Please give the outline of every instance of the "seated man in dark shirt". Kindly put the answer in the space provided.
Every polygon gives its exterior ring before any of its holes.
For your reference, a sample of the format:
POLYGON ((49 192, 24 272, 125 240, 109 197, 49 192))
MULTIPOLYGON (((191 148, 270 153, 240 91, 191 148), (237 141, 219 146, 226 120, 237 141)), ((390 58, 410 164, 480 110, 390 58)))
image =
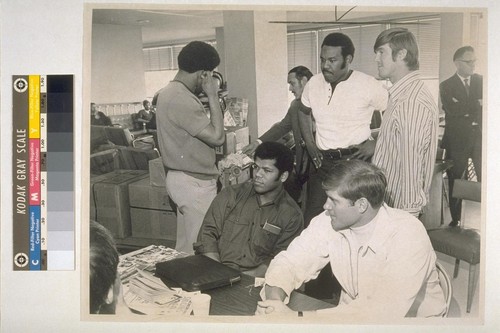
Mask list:
POLYGON ((156 116, 151 104, 148 100, 144 100, 143 103, 143 109, 141 109, 138 113, 138 117, 137 121, 144 124, 147 129, 156 129, 156 116))
POLYGON ((253 165, 253 181, 227 187, 220 192, 213 201, 205 217, 198 236, 198 242, 194 244, 195 251, 254 276, 263 277, 272 258, 281 251, 286 249, 292 240, 299 235, 303 228, 303 217, 300 208, 284 189, 283 184, 293 169, 293 153, 282 144, 275 142, 264 142, 255 150, 255 161, 253 165))

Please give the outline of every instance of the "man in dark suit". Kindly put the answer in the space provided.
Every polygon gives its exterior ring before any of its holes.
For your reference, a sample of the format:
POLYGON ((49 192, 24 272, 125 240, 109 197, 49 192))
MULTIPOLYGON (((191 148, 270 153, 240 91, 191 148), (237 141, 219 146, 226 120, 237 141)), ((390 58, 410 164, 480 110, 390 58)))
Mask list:
POLYGON ((474 73, 476 59, 473 47, 465 46, 458 49, 452 58, 457 69, 457 73, 440 84, 440 95, 443 109, 445 113, 445 130, 441 147, 446 149, 447 158, 453 160, 453 167, 448 170, 450 201, 450 211, 452 219, 450 226, 458 226, 461 218, 461 200, 452 198, 454 180, 462 177, 467 168, 469 157, 473 162, 478 181, 481 181, 481 158, 482 114, 482 76, 474 73))
POLYGON ((303 141, 299 125, 298 115, 301 95, 304 87, 308 81, 313 75, 309 69, 303 66, 298 66, 291 69, 288 74, 288 78, 289 90, 294 94, 295 98, 291 103, 286 116, 278 123, 274 125, 258 139, 242 149, 242 152, 248 155, 252 155, 259 144, 263 142, 276 141, 283 137, 288 132, 292 131, 295 143, 295 153, 296 159, 295 172, 288 180, 285 184, 285 189, 297 203, 300 197, 302 186, 307 180, 310 160, 303 141))

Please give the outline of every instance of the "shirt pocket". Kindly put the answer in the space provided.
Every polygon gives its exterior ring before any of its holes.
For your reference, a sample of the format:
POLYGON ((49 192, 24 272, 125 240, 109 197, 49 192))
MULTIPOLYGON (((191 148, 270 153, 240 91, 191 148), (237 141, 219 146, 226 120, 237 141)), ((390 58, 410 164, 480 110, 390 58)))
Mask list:
POLYGON ((268 231, 259 226, 256 231, 253 243, 255 253, 257 256, 264 257, 272 256, 273 254, 276 243, 280 235, 268 231))
POLYGON ((248 233, 248 225, 239 221, 238 219, 232 216, 229 216, 224 223, 224 224, 220 240, 220 244, 241 244, 242 241, 246 240, 248 233))

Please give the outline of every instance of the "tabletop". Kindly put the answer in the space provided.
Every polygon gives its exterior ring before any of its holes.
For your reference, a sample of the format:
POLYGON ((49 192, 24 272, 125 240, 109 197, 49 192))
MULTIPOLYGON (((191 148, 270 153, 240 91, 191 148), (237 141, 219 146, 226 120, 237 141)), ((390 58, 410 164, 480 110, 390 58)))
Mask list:
MULTIPOLYGON (((241 273, 241 280, 230 285, 209 290, 202 292, 211 295, 210 315, 243 316, 247 316, 254 315, 257 306, 257 302, 261 300, 260 295, 261 287, 255 287, 255 277, 241 273)), ((146 271, 154 274, 155 263, 176 258, 187 256, 187 254, 175 251, 174 249, 162 246, 151 245, 136 251, 120 256, 120 263, 118 269, 122 283, 127 283, 137 275, 138 270, 146 271)), ((334 305, 311 297, 296 291, 292 292, 289 304, 290 308, 296 311, 307 311, 316 310, 334 307, 334 305)), ((161 278, 162 282, 169 287, 177 287, 174 282, 161 278)))
MULTIPOLYGON (((242 273, 240 281, 230 286, 204 291, 212 297, 211 302, 210 315, 239 315, 243 316, 250 315, 254 315, 257 306, 257 302, 261 300, 260 295, 261 287, 255 287, 254 282, 255 278, 242 273)), ((294 291, 291 296, 289 305, 292 310, 299 311, 307 311, 316 310, 334 307, 334 305, 308 296, 299 292, 294 291)))

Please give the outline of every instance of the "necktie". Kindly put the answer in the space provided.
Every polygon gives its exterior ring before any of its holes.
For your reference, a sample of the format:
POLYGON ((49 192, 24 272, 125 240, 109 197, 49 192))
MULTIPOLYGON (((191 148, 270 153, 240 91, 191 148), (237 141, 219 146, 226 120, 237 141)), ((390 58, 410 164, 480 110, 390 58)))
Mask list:
POLYGON ((465 91, 466 89, 467 96, 469 96, 470 85, 469 84, 469 80, 467 77, 465 80, 464 78, 465 91))

